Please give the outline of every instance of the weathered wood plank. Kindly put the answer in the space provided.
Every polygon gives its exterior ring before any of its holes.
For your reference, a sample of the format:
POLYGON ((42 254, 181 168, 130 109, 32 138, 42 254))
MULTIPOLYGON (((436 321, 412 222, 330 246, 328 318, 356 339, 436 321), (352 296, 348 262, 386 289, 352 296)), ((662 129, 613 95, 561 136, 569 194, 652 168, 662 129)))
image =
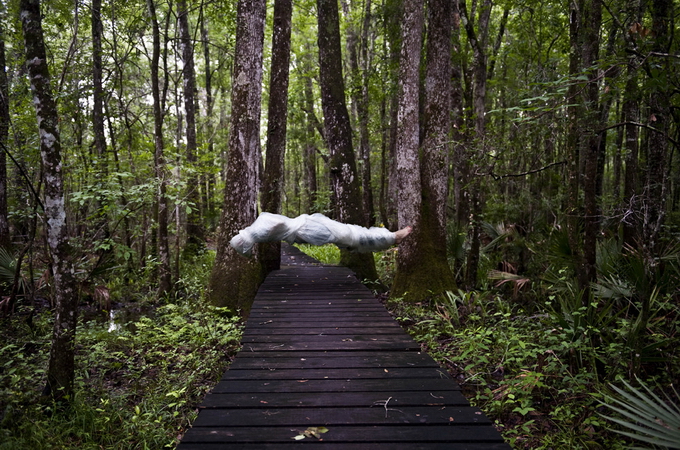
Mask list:
POLYGON ((383 392, 318 392, 276 393, 270 392, 231 394, 212 394, 202 403, 201 408, 251 408, 255 407, 268 408, 311 407, 368 407, 373 406, 380 407, 375 403, 388 401, 388 408, 398 408, 402 406, 467 406, 469 401, 458 391, 411 391, 387 394, 383 392))
POLYGON ((298 369, 321 368, 329 369, 346 368, 357 368, 424 367, 439 368, 438 364, 425 354, 415 355, 405 352, 392 352, 388 353, 380 353, 376 355, 360 356, 343 356, 327 355, 314 357, 308 356, 297 356, 293 357, 277 356, 238 358, 232 363, 230 370, 241 369, 298 369))
MULTIPOLYGON (((418 441, 412 442, 391 442, 387 443, 371 442, 337 442, 317 441, 295 441, 268 443, 263 442, 253 443, 238 443, 238 450, 274 450, 298 448, 303 445, 305 449, 314 450, 510 450, 510 446, 506 444, 497 442, 479 443, 443 443, 418 441)), ((177 450, 234 450, 234 443, 181 443, 177 450)))
POLYGON ((428 392, 452 390, 460 390, 459 384, 454 383, 447 377, 438 376, 434 378, 430 377, 424 378, 359 379, 311 379, 305 378, 284 380, 234 379, 224 379, 217 384, 213 390, 212 394, 235 393, 250 393, 271 392, 276 393, 281 392, 285 393, 302 392, 312 393, 325 392, 385 392, 391 394, 407 391, 424 391, 428 392))
POLYGON ((301 380, 324 379, 381 379, 385 380, 395 378, 441 378, 447 376, 441 369, 427 368, 408 368, 399 367, 395 368, 353 368, 331 369, 307 369, 253 370, 228 370, 221 380, 241 380, 248 379, 271 380, 301 380))
POLYGON ((262 409, 258 408, 220 409, 203 409, 194 423, 192 427, 218 427, 227 424, 231 426, 251 426, 257 423, 268 426, 289 426, 306 428, 312 426, 366 425, 441 424, 472 425, 491 424, 489 420, 478 408, 466 406, 437 407, 425 406, 414 407, 388 408, 387 413, 383 407, 371 407, 299 408, 276 408, 262 409))
MULTIPOLYGON (((244 332, 242 336, 261 335, 294 334, 299 336, 308 335, 339 335, 356 334, 360 332, 365 331, 365 327, 353 326, 346 326, 330 328, 306 328, 294 327, 289 324, 285 326, 279 326, 272 321, 270 324, 263 324, 268 326, 255 326, 247 328, 244 332)), ((402 334, 403 331, 400 327, 389 324, 381 324, 370 327, 373 335, 392 334, 402 334)))
MULTIPOLYGON (((219 427, 212 434, 209 430, 202 428, 195 428, 187 432, 185 438, 186 442, 257 442, 261 441, 287 443, 307 428, 272 426, 265 429, 250 427, 219 427)), ((328 432, 321 435, 324 443, 341 442, 349 443, 364 442, 369 440, 392 443, 405 442, 415 442, 419 439, 423 439, 422 432, 422 427, 407 425, 401 426, 340 426, 332 428, 328 428, 328 432)), ((485 427, 473 426, 428 426, 429 432, 425 440, 431 442, 468 443, 479 442, 501 442, 500 434, 492 428, 486 432, 485 427)), ((313 437, 303 443, 310 443, 316 441, 313 437)))

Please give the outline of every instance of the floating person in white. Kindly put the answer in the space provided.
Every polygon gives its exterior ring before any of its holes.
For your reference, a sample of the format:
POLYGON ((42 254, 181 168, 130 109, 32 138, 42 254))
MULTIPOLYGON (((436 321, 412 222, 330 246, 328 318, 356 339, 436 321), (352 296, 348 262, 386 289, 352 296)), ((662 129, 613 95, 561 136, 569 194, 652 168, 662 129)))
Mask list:
POLYGON ((378 227, 367 228, 356 225, 340 223, 318 213, 310 215, 304 214, 295 218, 289 218, 282 215, 262 212, 254 223, 242 230, 230 240, 230 244, 236 251, 250 257, 254 243, 274 242, 282 240, 291 243, 306 243, 314 245, 323 245, 331 242, 341 248, 359 252, 368 252, 384 250, 402 241, 413 230, 410 226, 394 232, 378 227))

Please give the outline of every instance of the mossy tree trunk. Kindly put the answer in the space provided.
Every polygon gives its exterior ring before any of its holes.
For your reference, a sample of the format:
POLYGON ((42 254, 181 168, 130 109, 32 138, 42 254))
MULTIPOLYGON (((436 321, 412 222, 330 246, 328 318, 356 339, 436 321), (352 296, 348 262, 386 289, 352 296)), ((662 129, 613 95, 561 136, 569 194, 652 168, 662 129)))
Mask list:
POLYGON ((248 313, 257 290, 263 279, 263 273, 257 250, 253 259, 244 258, 228 245, 231 238, 256 219, 257 207, 257 188, 260 153, 259 128, 260 124, 263 48, 266 0, 239 0, 237 10, 237 24, 233 79, 231 100, 232 108, 224 203, 217 239, 217 254, 210 278, 208 297, 211 303, 248 313))
MULTIPOLYGON (((421 301, 455 288, 454 278, 448 263, 446 248, 445 208, 447 193, 447 152, 450 128, 450 73, 451 9, 450 3, 444 0, 434 0, 429 2, 426 66, 424 118, 424 138, 420 150, 420 190, 421 196, 418 221, 413 235, 403 242, 400 252, 398 269, 392 289, 392 295, 411 301, 421 301)), ((400 199, 400 227, 408 224, 401 221, 412 220, 409 216, 416 211, 405 213, 404 208, 413 208, 407 202, 414 201, 405 197, 400 199)), ((409 16, 418 5, 405 6, 405 22, 415 20, 409 16)), ((404 42, 409 43, 408 33, 418 33, 418 26, 411 28, 404 27, 404 42)), ((401 101, 400 109, 414 106, 401 101)), ((401 56, 408 55, 409 49, 404 49, 401 56)), ((398 168, 402 171, 407 170, 404 166, 398 168)), ((412 156, 413 148, 407 152, 412 156)), ((414 190, 418 186, 411 183, 414 190)), ((409 136, 414 141, 416 136, 409 136)), ((406 151, 401 149, 398 154, 406 151)), ((402 77, 407 75, 402 71, 402 77)))

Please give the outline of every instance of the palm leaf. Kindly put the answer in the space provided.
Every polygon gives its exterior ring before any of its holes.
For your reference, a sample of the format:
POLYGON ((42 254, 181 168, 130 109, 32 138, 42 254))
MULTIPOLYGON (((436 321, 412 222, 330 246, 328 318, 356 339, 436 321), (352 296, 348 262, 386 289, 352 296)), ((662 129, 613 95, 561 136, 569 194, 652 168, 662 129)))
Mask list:
POLYGON ((671 448, 680 448, 680 410, 666 394, 668 403, 660 398, 648 387, 644 383, 640 383, 645 391, 638 389, 624 381, 625 390, 613 385, 609 385, 618 395, 603 394, 608 403, 601 403, 624 418, 606 416, 602 416, 627 430, 612 430, 615 432, 633 439, 650 444, 671 448))

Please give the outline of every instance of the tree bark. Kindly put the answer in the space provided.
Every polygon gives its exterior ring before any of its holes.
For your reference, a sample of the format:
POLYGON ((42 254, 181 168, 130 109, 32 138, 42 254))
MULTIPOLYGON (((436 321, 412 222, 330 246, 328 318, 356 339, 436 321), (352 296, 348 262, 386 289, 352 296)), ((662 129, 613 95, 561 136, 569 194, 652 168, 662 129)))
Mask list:
POLYGON ((158 275, 158 295, 163 296, 170 292, 172 283, 168 235, 168 222, 167 175, 164 153, 163 122, 163 108, 161 95, 159 75, 160 47, 160 33, 154 0, 146 0, 152 22, 153 44, 151 67, 151 79, 153 103, 154 127, 154 171, 158 184, 158 190, 155 208, 155 212, 157 223, 157 230, 156 237, 159 262, 158 275))
MULTIPOLYGON (((269 212, 281 214, 282 195, 284 184, 284 161, 286 145, 287 116, 289 73, 291 27, 292 9, 292 0, 276 0, 274 4, 271 72, 270 79, 266 157, 261 196, 262 210, 269 212)), ((264 269, 268 272, 280 269, 281 242, 262 244, 260 248, 264 269)))
POLYGON ((97 162, 95 166, 97 191, 96 208, 95 239, 99 240, 108 238, 110 234, 105 209, 107 200, 99 194, 105 190, 105 184, 108 172, 108 157, 104 118, 104 101, 102 55, 102 42, 103 26, 101 18, 101 0, 93 0, 91 12, 92 16, 92 65, 93 97, 92 128, 97 162))
MULTIPOLYGON (((420 301, 443 293, 455 287, 446 252, 446 205, 448 177, 447 161, 450 129, 450 109, 451 4, 446 0, 431 0, 428 4, 427 64, 425 78, 424 139, 420 148, 420 187, 413 186, 413 179, 418 175, 410 174, 403 178, 411 178, 410 185, 421 195, 419 212, 403 202, 414 201, 400 193, 399 208, 400 227, 410 221, 415 213, 419 216, 414 234, 402 244, 403 248, 400 252, 398 270, 392 290, 392 295, 412 301, 420 301)), ((405 2, 404 7, 404 19, 402 57, 401 63, 409 66, 401 69, 400 94, 400 117, 411 116, 411 123, 398 122, 400 127, 409 127, 408 144, 398 151, 398 169, 400 173, 408 169, 403 166, 413 160, 413 144, 417 142, 419 133, 412 123, 418 112, 417 103, 406 102, 406 87, 413 88, 413 83, 417 80, 418 51, 414 56, 410 47, 417 45, 420 38, 411 34, 420 34, 420 27, 417 22, 422 20, 419 16, 423 4, 419 2, 405 2), (409 62, 407 55, 417 59, 409 62)))
POLYGON ((22 0, 20 5, 27 66, 38 124, 45 191, 45 199, 44 203, 47 241, 51 255, 55 309, 53 335, 46 384, 44 393, 60 400, 72 398, 74 377, 74 346, 77 318, 77 293, 67 225, 63 184, 63 169, 61 161, 61 146, 57 106, 52 95, 41 21, 39 0, 22 0))
POLYGON ((8 217, 7 188, 8 184, 6 158, 6 147, 9 134, 10 117, 9 112, 9 89, 6 68, 5 35, 4 12, 0 18, 0 247, 10 250, 11 240, 8 217))
POLYGON ((194 48, 189 26, 188 17, 189 13, 186 0, 178 0, 178 18, 183 66, 182 72, 183 78, 183 94, 186 119, 186 162, 188 166, 187 187, 186 199, 190 209, 187 215, 187 223, 186 227, 187 239, 183 253, 187 256, 193 256, 200 252, 205 244, 205 235, 203 229, 200 204, 199 175, 200 169, 198 165, 197 150, 196 119, 196 79, 194 59, 194 48))
POLYGON ((406 282, 421 262, 418 257, 421 225, 420 216, 421 212, 422 188, 420 170, 420 130, 419 125, 420 69, 422 38, 424 19, 424 0, 405 0, 403 4, 402 39, 399 68, 398 98, 396 147, 397 201, 398 228, 412 226, 415 230, 413 235, 402 243, 397 254, 397 269, 395 281, 392 291, 392 296, 402 296, 408 291, 406 282))
MULTIPOLYGON (((656 130, 649 133, 649 143, 647 157, 647 175, 644 198, 643 245, 653 254, 658 253, 659 248, 659 235, 665 218, 667 186, 668 144, 667 136, 671 113, 670 97, 671 83, 665 80, 659 80, 650 95, 650 125, 656 130)), ((665 53, 669 52, 672 36, 669 26, 672 22, 673 6, 673 0, 655 0, 651 2, 653 46, 652 51, 659 53, 665 53)), ((661 63, 664 69, 649 72, 657 73, 656 77, 664 77, 673 72, 668 66, 668 58, 663 58, 667 60, 661 63)))
MULTIPOLYGON (((342 71, 338 5, 337 0, 317 0, 319 61, 320 79, 325 136, 329 148, 331 180, 335 203, 334 207, 337 220, 346 223, 361 224, 365 219, 352 141, 352 132, 345 97, 345 89, 342 71)), ((343 250, 341 254, 341 263, 354 271, 359 279, 375 283, 378 279, 372 253, 354 253, 343 250)))
POLYGON ((245 259, 228 245, 231 238, 256 219, 258 174, 260 157, 259 130, 260 122, 264 26, 266 10, 265 0, 238 0, 236 42, 231 100, 232 109, 224 203, 217 240, 217 253, 210 279, 208 297, 213 304, 228 307, 235 311, 240 310, 245 313, 249 311, 258 288, 263 278, 262 268, 257 253, 253 259, 245 259))

